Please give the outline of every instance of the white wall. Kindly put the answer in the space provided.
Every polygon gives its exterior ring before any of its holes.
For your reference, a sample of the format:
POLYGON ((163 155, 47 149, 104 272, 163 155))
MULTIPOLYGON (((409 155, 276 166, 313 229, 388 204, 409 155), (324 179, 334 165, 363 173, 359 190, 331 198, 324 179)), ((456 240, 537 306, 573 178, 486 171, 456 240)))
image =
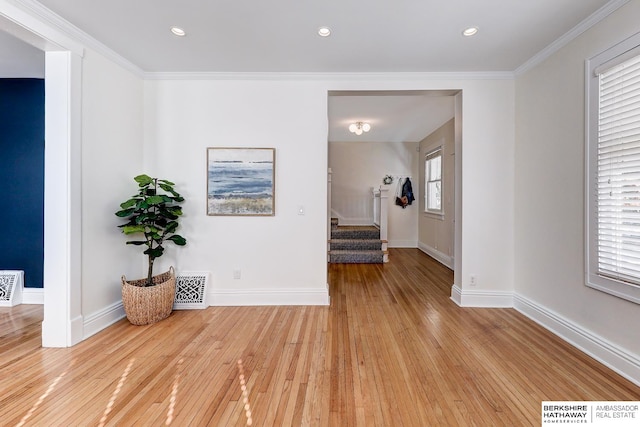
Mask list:
POLYGON ((585 286, 584 186, 585 124, 585 60, 639 31, 640 2, 632 1, 583 34, 540 65, 517 78, 516 116, 515 247, 515 290, 521 298, 521 309, 526 310, 597 356, 598 346, 590 347, 589 341, 595 341, 619 354, 623 365, 632 359, 636 373, 640 375, 640 330, 636 327, 640 322, 640 306, 595 290, 585 286))
POLYGON ((464 138, 462 220, 458 226, 463 228, 462 258, 456 269, 456 283, 460 302, 465 303, 469 272, 479 277, 473 295, 492 299, 496 292, 511 291, 513 287, 513 166, 514 81, 506 79, 450 79, 424 77, 408 79, 399 74, 386 77, 323 80, 318 78, 235 80, 152 80, 145 82, 145 163, 148 171, 174 180, 187 199, 182 231, 189 241, 186 248, 172 249, 158 262, 175 265, 178 271, 211 271, 213 280, 209 304, 228 304, 285 303, 295 301, 326 302, 327 176, 327 97, 330 90, 424 90, 461 89, 463 94, 462 131, 464 138), (276 215, 272 217, 206 217, 206 150, 208 146, 241 147, 276 147, 276 215), (241 270, 241 280, 233 279, 233 270, 241 270), (306 216, 297 215, 299 205, 305 206, 306 216))
POLYGON ((388 174, 395 176, 396 180, 389 186, 388 211, 388 237, 389 247, 417 247, 417 238, 418 198, 419 190, 417 178, 418 172, 418 162, 417 143, 345 142, 330 142, 329 147, 329 166, 332 170, 332 209, 338 216, 341 225, 371 225, 373 221, 371 186, 378 190, 382 184, 382 178, 388 174), (411 177, 412 185, 416 200, 404 209, 394 203, 399 175, 403 184, 406 176, 411 177))
POLYGON ((462 150, 456 150, 456 157, 460 157, 462 166, 461 179, 462 194, 461 207, 462 246, 460 256, 456 253, 455 261, 456 285, 454 299, 463 305, 484 306, 512 306, 514 247, 513 234, 514 214, 513 210, 514 184, 514 115, 515 85, 513 81, 481 81, 462 91, 462 150), (476 285, 471 287, 470 278, 473 274, 476 278, 476 285))
MULTIPOLYGON (((113 306, 121 303, 120 278, 123 274, 132 279, 145 276, 144 261, 141 248, 124 244, 127 239, 116 226, 124 222, 114 215, 121 203, 137 192, 137 185, 132 178, 142 172, 143 144, 143 80, 91 50, 87 49, 83 59, 82 101, 82 309, 86 324, 96 317, 107 316, 101 322, 116 318, 118 313, 109 313, 113 306)), ((95 331, 90 324, 86 329, 87 334, 95 331)))
POLYGON ((164 265, 173 264, 178 271, 210 271, 212 279, 208 303, 216 305, 285 304, 328 304, 326 256, 327 148, 327 94, 317 84, 269 81, 160 81, 147 83, 146 125, 147 129, 147 151, 151 172, 173 181, 186 199, 180 232, 189 240, 185 248, 170 247, 167 254, 157 261, 164 265), (275 217, 227 217, 206 215, 206 147, 274 147, 276 152, 275 217), (240 270, 241 279, 233 279, 233 273, 240 270), (305 215, 298 215, 299 206, 304 206, 305 215))
POLYGON ((453 118, 420 142, 419 171, 418 183, 420 184, 420 192, 416 194, 416 198, 419 202, 418 209, 418 223, 419 247, 424 251, 450 268, 454 267, 455 207, 455 126, 453 118), (440 147, 442 148, 442 216, 425 213, 425 197, 424 193, 425 171, 425 156, 440 147))

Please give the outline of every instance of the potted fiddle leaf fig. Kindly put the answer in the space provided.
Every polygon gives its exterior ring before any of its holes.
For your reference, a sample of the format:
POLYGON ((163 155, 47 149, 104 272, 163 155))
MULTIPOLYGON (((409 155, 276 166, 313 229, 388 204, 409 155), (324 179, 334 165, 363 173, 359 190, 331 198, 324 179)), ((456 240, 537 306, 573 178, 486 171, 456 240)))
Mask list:
POLYGON ((175 272, 172 266, 167 272, 154 276, 153 269, 155 260, 164 254, 166 241, 183 247, 187 240, 176 232, 182 212, 180 204, 185 200, 174 188, 174 183, 170 181, 151 177, 143 174, 133 178, 138 184, 138 192, 120 205, 120 209, 114 214, 128 222, 118 226, 126 236, 137 236, 132 240, 128 240, 126 244, 145 247, 144 253, 148 259, 147 278, 129 281, 122 275, 122 287, 123 303, 127 317, 131 323, 138 325, 153 323, 168 317, 171 313, 175 296, 175 272))

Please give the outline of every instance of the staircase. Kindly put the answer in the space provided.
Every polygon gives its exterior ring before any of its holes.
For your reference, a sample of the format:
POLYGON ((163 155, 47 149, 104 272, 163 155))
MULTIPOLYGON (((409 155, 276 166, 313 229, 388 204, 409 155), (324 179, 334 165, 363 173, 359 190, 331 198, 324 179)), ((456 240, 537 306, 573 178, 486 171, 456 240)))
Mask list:
POLYGON ((387 242, 380 239, 380 231, 378 227, 372 226, 339 226, 337 218, 331 218, 331 238, 329 242, 329 263, 381 263, 388 262, 388 254, 386 248, 387 242))

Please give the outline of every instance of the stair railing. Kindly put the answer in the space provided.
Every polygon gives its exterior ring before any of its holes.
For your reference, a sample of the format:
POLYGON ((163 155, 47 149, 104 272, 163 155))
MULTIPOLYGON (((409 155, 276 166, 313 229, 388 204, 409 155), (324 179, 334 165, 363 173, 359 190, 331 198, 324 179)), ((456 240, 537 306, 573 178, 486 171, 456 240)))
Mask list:
POLYGON ((374 225, 378 227, 380 231, 380 239, 382 242, 382 249, 385 253, 384 258, 384 262, 388 262, 387 250, 388 240, 388 193, 389 189, 385 186, 380 186, 379 189, 372 188, 373 206, 373 211, 374 225))
POLYGON ((373 201, 373 222, 375 226, 380 227, 380 218, 381 198, 381 193, 379 189, 374 189, 376 188, 372 187, 373 201))

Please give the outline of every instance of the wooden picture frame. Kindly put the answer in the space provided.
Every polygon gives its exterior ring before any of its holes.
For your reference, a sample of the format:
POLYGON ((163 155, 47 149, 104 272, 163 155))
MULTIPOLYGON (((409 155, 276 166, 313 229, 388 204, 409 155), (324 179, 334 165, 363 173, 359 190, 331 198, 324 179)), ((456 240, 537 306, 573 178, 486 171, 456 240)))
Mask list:
POLYGON ((214 216, 275 216, 275 148, 251 148, 207 147, 207 215, 214 216))

